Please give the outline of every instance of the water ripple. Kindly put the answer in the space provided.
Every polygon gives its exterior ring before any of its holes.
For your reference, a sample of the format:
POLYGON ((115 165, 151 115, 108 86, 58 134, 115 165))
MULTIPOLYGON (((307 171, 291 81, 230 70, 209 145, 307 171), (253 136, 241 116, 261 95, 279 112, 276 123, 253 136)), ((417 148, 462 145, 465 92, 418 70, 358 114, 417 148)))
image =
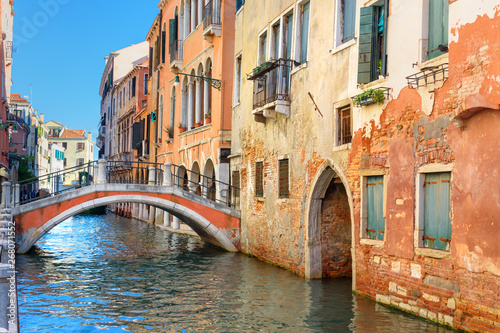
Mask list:
POLYGON ((35 250, 18 258, 20 321, 22 332, 233 332, 450 332, 445 329, 381 306, 365 298, 353 296, 350 289, 351 280, 306 281, 293 274, 240 254, 223 252, 208 246, 195 238, 163 231, 144 223, 108 214, 104 216, 77 216, 62 223, 39 241, 35 250))

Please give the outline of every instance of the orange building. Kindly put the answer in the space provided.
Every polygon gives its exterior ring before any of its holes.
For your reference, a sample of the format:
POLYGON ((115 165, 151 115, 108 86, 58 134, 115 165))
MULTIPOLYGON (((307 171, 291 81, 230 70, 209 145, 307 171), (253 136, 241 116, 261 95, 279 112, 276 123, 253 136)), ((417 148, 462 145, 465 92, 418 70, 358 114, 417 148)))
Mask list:
MULTIPOLYGON (((208 179, 215 179, 230 183, 229 164, 231 129, 232 101, 235 0, 221 1, 187 0, 163 1, 159 3, 160 14, 156 18, 146 38, 150 45, 149 88, 147 112, 150 116, 150 162, 164 163, 169 162, 179 166, 175 171, 177 182, 193 191, 217 200, 227 200, 227 188, 218 188, 208 179)), ((158 213, 155 218, 160 224, 163 217, 158 213)), ((174 229, 179 225, 174 217, 174 229)), ((169 217, 164 224, 169 225, 169 217)))

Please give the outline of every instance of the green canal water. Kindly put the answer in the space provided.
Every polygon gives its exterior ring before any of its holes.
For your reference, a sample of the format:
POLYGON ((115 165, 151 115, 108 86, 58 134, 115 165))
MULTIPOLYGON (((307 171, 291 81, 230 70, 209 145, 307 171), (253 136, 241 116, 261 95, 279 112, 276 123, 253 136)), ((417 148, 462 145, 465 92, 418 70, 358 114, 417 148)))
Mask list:
POLYGON ((139 221, 108 214, 104 216, 77 216, 62 223, 39 241, 31 254, 18 256, 18 282, 21 332, 266 332, 452 332, 428 322, 382 306, 370 300, 351 294, 351 280, 307 281, 285 270, 274 267, 238 253, 228 253, 208 246, 196 238, 167 232, 139 221))

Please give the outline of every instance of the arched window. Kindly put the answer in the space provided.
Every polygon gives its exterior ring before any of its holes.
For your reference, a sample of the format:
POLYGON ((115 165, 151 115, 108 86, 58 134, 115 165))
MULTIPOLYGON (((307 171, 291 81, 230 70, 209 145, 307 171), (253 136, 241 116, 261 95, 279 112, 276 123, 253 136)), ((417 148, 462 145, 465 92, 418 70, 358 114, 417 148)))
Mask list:
POLYGON ((173 138, 173 134, 175 118, 176 97, 176 90, 175 86, 173 86, 171 91, 170 108, 170 120, 168 130, 169 128, 169 138, 173 138))

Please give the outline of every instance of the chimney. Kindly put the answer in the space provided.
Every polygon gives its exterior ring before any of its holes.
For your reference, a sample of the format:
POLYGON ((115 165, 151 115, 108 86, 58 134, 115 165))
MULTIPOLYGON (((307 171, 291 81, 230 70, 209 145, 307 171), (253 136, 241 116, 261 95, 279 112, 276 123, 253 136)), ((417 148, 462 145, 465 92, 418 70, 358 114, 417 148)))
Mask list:
POLYGON ((90 132, 88 132, 88 140, 91 141, 92 139, 92 133, 90 132))
POLYGON ((40 113, 40 123, 42 123, 43 125, 44 121, 44 113, 40 113))

